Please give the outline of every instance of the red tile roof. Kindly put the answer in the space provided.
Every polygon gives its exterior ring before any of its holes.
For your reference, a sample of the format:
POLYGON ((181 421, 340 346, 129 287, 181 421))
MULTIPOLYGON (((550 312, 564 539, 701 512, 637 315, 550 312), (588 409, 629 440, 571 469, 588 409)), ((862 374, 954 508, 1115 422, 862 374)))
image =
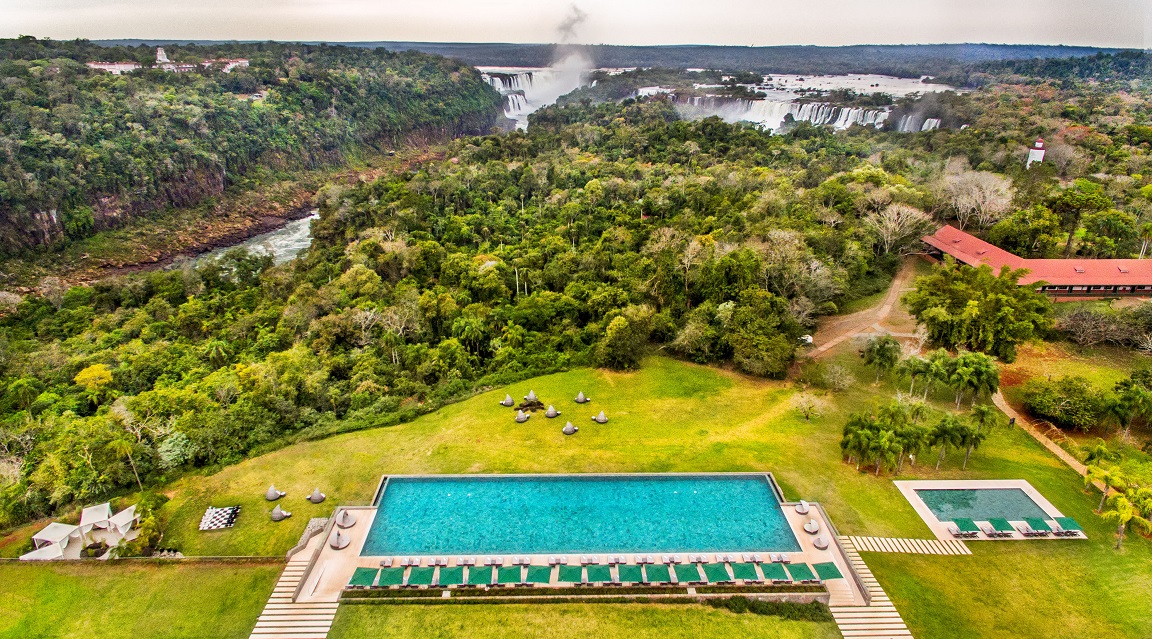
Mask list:
POLYGON ((1020 279, 1020 284, 1030 284, 1042 281, 1057 286, 1152 285, 1152 260, 1124 259, 1094 259, 1086 258, 1064 259, 1024 259, 949 225, 945 225, 933 235, 922 238, 924 242, 963 263, 974 266, 988 265, 995 271, 1006 265, 1014 269, 1026 269, 1030 271, 1020 279))

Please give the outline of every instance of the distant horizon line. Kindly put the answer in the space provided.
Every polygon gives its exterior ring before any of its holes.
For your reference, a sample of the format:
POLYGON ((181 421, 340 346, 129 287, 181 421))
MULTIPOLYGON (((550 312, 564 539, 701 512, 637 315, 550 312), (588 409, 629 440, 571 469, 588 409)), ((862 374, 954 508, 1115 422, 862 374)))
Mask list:
MULTIPOLYGON (((1005 47, 1034 47, 1074 49, 1088 49, 1102 51, 1148 51, 1142 48, 1089 45, 979 42, 891 43, 862 43, 833 45, 811 44, 788 44, 754 45, 694 43, 658 44, 565 43, 547 42, 481 42, 414 40, 390 40, 256 39, 138 38, 134 37, 116 38, 56 38, 32 36, 38 40, 64 42, 84 40, 100 45, 132 42, 145 45, 216 44, 254 44, 267 43, 317 45, 323 44, 334 45, 392 44, 403 45, 460 46, 589 47, 652 48, 685 48, 694 47, 753 49, 800 48, 825 49, 842 49, 862 47, 947 47, 970 46, 1005 47)), ((26 36, 22 35, 8 39, 16 39, 26 36)))

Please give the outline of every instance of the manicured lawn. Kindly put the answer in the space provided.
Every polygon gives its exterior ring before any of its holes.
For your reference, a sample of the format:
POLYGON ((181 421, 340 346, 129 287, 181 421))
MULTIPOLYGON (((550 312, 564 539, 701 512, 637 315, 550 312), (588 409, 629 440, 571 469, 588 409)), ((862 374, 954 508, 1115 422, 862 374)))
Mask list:
POLYGON ((160 564, 123 561, 119 563, 63 564, 0 563, 0 639, 25 639, 59 637, 85 637, 105 639, 135 639, 145 637, 202 639, 247 638, 284 564, 160 564))
POLYGON ((746 639, 807 639, 841 637, 834 623, 787 621, 775 617, 733 613, 696 605, 614 604, 571 605, 567 604, 509 605, 414 606, 378 605, 341 605, 329 639, 358 639, 366 637, 387 637, 391 639, 510 639, 523 638, 556 639, 615 639, 692 639, 708 637, 740 637, 746 639))

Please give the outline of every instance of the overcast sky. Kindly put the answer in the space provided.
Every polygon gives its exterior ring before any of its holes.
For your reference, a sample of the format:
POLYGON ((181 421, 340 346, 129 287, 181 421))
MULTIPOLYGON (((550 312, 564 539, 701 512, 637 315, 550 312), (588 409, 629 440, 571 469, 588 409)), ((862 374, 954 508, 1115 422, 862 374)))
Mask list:
MULTIPOLYGON (((756 0, 579 0, 575 3, 588 17, 577 29, 574 41, 585 43, 638 44, 672 44, 689 43, 745 45, 974 42, 1083 45, 1152 48, 1152 0, 756 0)), ((250 39, 353 41, 552 42, 558 40, 556 27, 571 12, 572 0, 169 0, 0 0, 0 36, 32 35, 51 38, 250 39)))

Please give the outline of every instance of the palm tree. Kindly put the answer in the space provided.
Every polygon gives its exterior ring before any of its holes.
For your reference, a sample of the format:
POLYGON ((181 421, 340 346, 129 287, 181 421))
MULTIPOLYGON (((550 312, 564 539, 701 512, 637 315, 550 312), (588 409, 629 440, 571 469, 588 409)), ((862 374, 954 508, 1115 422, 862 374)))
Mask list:
POLYGON ((1115 547, 1117 550, 1121 549, 1126 532, 1130 525, 1134 525, 1137 529, 1146 534, 1152 533, 1152 520, 1144 516, 1138 507, 1124 495, 1115 495, 1111 501, 1109 509, 1101 515, 1104 520, 1117 523, 1117 542, 1115 547))
POLYGON ((906 426, 896 431, 896 436, 901 448, 896 471, 897 475, 901 472, 903 461, 905 456, 909 457, 910 463, 914 465, 916 457, 928 446, 930 439, 930 430, 925 426, 913 423, 906 426))
POLYGON ((143 491, 142 483, 136 468, 132 454, 134 447, 134 443, 127 439, 115 439, 107 444, 109 451, 118 456, 126 457, 135 476, 139 489, 143 491))
POLYGON ((940 452, 936 466, 937 471, 938 470, 946 454, 948 446, 956 447, 960 446, 960 434, 959 432, 963 425, 955 415, 946 415, 936 424, 931 433, 929 441, 931 446, 940 448, 940 452))
POLYGON ((917 377, 927 374, 930 365, 925 359, 918 357, 910 357, 900 361, 895 369, 899 375, 908 377, 910 381, 909 395, 913 394, 917 377))
POLYGON ((955 359, 951 358, 945 349, 939 349, 929 355, 927 371, 925 372, 926 381, 923 399, 927 402, 927 397, 932 384, 938 382, 947 384, 951 374, 951 370, 955 365, 955 359))
POLYGON ((877 371, 875 383, 878 383, 882 372, 890 370, 895 367, 900 358, 901 348, 899 341, 889 335, 885 335, 869 339, 862 354, 865 364, 875 366, 877 371))
POLYGON ((1119 389, 1119 394, 1109 399, 1107 407, 1108 413, 1115 419, 1122 430, 1122 441, 1129 440, 1131 423, 1138 415, 1145 415, 1149 413, 1149 409, 1152 405, 1152 394, 1141 386, 1132 384, 1119 389))
POLYGON ((901 447, 896 435, 892 430, 880 430, 869 444, 870 457, 876 461, 876 477, 880 474, 882 468, 896 465, 898 455, 901 455, 901 447))
POLYGON ((1146 222, 1140 226, 1139 232, 1139 236, 1142 241, 1141 251, 1140 249, 1139 259, 1144 259, 1148 248, 1152 240, 1152 222, 1146 222))
POLYGON ((980 446, 987 437, 987 433, 981 433, 978 427, 974 427, 968 424, 961 424, 958 434, 959 445, 967 448, 962 466, 962 470, 966 470, 966 466, 973 451, 980 446))
POLYGON ((1089 465, 1085 477, 1085 486, 1088 487, 1092 486, 1094 482, 1098 481, 1104 486, 1101 499, 1096 511, 1101 512, 1109 495, 1109 491, 1113 489, 1120 491, 1127 489, 1127 479, 1118 469, 1112 468, 1106 468, 1096 465, 1089 465))

